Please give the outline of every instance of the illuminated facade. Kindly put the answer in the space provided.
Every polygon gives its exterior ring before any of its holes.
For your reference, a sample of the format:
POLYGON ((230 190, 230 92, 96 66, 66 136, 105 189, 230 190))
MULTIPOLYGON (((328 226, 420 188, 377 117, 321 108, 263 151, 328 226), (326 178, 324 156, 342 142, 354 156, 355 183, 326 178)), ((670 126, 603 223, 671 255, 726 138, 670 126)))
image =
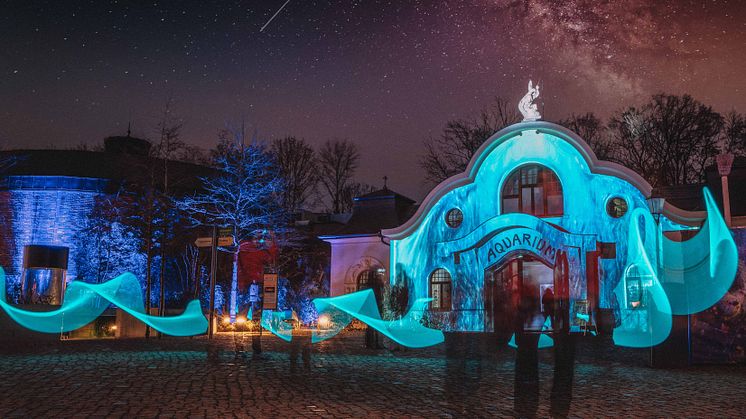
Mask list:
MULTIPOLYGON (((24 248, 31 246, 40 250, 59 248, 66 249, 66 271, 64 275, 66 282, 81 280, 89 282, 104 281, 126 271, 132 271, 139 277, 144 277, 143 257, 133 237, 120 233, 116 241, 109 237, 110 252, 103 258, 99 249, 103 240, 94 236, 90 229, 90 216, 98 200, 113 196, 123 184, 141 181, 143 169, 149 158, 150 142, 128 136, 106 138, 103 151, 75 150, 10 150, 0 152, 0 161, 3 167, 0 176, 0 266, 5 269, 7 276, 6 288, 10 301, 20 301, 22 276, 34 270, 25 265, 24 248), (110 271, 105 273, 107 278, 96 277, 98 270, 90 267, 104 259, 110 271)), ((191 164, 171 161, 167 163, 173 177, 171 193, 193 193, 199 186, 198 176, 207 174, 207 168, 191 164)), ((112 225, 112 236, 122 229, 112 225)), ((153 166, 161 170, 164 164, 160 161, 153 166)))
POLYGON ((735 246, 714 203, 706 208, 713 222, 688 245, 672 239, 693 233, 707 217, 708 213, 684 211, 667 203, 656 211, 651 187, 639 175, 619 165, 597 160, 589 146, 577 135, 553 123, 532 121, 515 124, 491 136, 474 156, 465 172, 440 183, 425 199, 413 216, 400 226, 381 231, 390 246, 389 285, 407 288, 410 302, 420 298, 433 298, 424 314, 432 325, 450 331, 513 332, 517 311, 523 312, 523 330, 541 330, 550 311, 561 310, 567 312, 567 327, 572 330, 595 325, 597 309, 616 312, 615 342, 628 346, 653 346, 669 336, 672 314, 691 314, 715 304, 734 280, 736 259, 735 246), (682 296, 705 281, 713 285, 711 295, 698 303, 682 296), (681 256, 695 248, 699 249, 690 261, 681 256), (706 275, 697 266, 712 267, 706 275), (633 227, 639 234, 629 234, 633 227))

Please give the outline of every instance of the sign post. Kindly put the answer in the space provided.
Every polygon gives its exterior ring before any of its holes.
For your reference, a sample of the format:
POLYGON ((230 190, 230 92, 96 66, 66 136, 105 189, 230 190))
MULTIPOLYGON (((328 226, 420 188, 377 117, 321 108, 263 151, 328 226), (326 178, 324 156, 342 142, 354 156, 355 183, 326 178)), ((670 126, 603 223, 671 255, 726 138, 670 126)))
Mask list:
POLYGON ((212 237, 210 238, 211 256, 210 279, 210 290, 209 313, 208 339, 212 339, 214 331, 214 316, 215 306, 214 308, 215 298, 216 277, 217 271, 217 245, 218 229, 216 225, 213 226, 212 237))
POLYGON ((277 310, 277 301, 278 293, 277 295, 278 275, 275 273, 266 273, 263 277, 263 309, 268 310, 277 310))

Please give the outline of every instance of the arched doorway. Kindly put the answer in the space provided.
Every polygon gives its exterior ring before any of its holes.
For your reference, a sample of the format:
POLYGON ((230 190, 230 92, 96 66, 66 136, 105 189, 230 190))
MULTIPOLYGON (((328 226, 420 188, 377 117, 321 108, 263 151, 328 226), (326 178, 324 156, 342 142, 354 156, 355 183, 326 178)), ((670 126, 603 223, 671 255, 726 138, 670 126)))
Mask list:
POLYGON ((382 310, 383 300, 384 274, 385 270, 381 268, 371 268, 359 272, 356 279, 357 289, 359 291, 366 289, 372 289, 380 312, 382 310))
POLYGON ((552 317, 552 326, 556 331, 558 320, 563 325, 562 318, 558 319, 556 314, 566 307, 562 303, 566 298, 568 277, 566 259, 562 253, 558 254, 555 266, 550 266, 543 260, 529 252, 518 252, 506 257, 504 262, 493 265, 485 270, 484 302, 485 314, 485 332, 494 332, 499 343, 507 342, 511 335, 516 332, 541 333, 548 317, 552 317))

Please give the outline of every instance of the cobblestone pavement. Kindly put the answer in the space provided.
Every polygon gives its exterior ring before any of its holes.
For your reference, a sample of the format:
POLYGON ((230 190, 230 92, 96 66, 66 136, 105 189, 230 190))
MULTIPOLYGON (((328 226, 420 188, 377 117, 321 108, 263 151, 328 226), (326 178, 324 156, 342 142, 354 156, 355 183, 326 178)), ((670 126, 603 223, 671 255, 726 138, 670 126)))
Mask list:
POLYGON ((462 353, 446 358, 444 344, 424 350, 366 350, 361 333, 347 333, 316 345, 304 353, 302 343, 288 344, 268 335, 263 338, 264 353, 259 357, 252 356, 250 336, 222 334, 212 343, 203 338, 178 338, 90 341, 69 341, 29 346, 0 342, 0 418, 83 417, 476 417, 550 416, 591 417, 746 417, 746 366, 704 366, 673 370, 652 369, 644 364, 644 352, 609 349, 608 344, 589 339, 579 342, 574 368, 569 375, 555 372, 552 350, 544 350, 539 355, 538 380, 516 379, 516 352, 509 348, 498 349, 492 356, 462 353))

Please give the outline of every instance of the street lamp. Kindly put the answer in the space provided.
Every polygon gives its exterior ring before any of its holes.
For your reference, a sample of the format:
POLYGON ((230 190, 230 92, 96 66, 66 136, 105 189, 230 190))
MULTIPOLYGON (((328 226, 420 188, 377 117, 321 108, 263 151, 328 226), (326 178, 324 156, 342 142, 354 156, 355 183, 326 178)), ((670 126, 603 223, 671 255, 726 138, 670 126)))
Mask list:
POLYGON ((731 172, 734 156, 732 153, 725 153, 725 152, 716 156, 716 160, 719 174, 721 177, 721 183, 723 202, 724 217, 726 224, 730 227, 732 222, 731 217, 730 199, 729 194, 728 181, 728 177, 731 172))
POLYGON ((650 211, 656 223, 659 224, 660 220, 660 216, 662 215, 665 202, 665 198, 654 193, 647 199, 647 204, 650 211))

